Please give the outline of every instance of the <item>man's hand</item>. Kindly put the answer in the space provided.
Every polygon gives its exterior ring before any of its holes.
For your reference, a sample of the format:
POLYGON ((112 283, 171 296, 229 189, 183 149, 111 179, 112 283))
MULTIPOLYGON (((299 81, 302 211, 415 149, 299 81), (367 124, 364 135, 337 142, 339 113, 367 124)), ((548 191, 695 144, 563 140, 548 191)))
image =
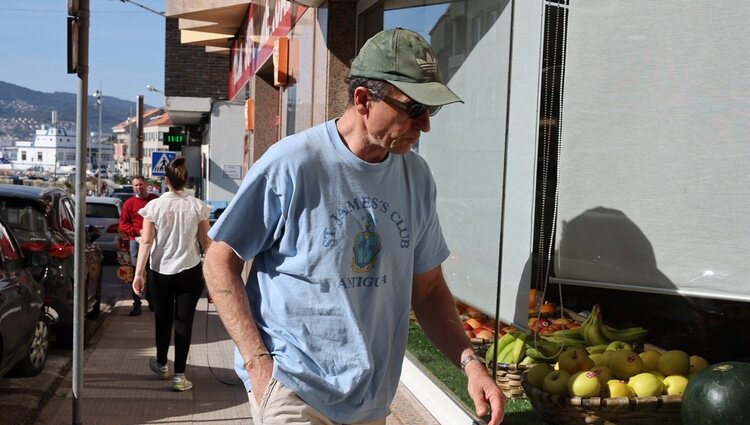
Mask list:
POLYGON ((476 407, 476 412, 479 417, 484 417, 487 413, 487 403, 489 403, 492 415, 488 425, 495 425, 499 424, 503 421, 505 402, 506 398, 488 372, 484 364, 478 361, 474 361, 467 364, 465 371, 468 378, 468 392, 476 407))
POLYGON ((251 360, 246 366, 252 386, 252 391, 258 406, 260 406, 265 392, 271 379, 273 367, 273 361, 271 357, 266 355, 251 360))

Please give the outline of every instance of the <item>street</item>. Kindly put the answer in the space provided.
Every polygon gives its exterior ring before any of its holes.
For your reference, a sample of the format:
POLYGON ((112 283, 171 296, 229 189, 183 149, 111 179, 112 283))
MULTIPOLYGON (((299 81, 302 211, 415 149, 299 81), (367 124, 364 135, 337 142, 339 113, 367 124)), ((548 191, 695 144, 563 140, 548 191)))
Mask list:
MULTIPOLYGON (((28 425, 33 424, 38 414, 56 390, 72 366, 72 350, 60 348, 51 343, 47 363, 42 373, 35 377, 29 378, 22 378, 0 377, 0 425, 28 425)), ((98 320, 85 320, 85 341, 90 344, 97 341, 97 332, 103 322, 111 312, 115 301, 119 299, 126 299, 130 297, 129 286, 122 283, 116 276, 117 266, 112 258, 105 258, 102 281, 102 312, 98 320)), ((84 353, 85 358, 89 351, 88 346, 84 353)))

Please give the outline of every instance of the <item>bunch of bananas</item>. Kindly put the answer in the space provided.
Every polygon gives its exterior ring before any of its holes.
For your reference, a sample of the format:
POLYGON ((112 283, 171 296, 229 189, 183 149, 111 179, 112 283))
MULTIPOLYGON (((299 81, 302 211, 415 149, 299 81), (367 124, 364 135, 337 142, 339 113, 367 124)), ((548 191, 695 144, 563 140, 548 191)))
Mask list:
POLYGON ((601 320, 601 313, 599 305, 594 305, 590 314, 583 323, 580 329, 584 340, 587 346, 591 346, 606 345, 613 341, 620 341, 628 343, 640 342, 644 341, 647 335, 648 331, 641 327, 634 327, 618 330, 608 326, 601 320))
POLYGON ((526 333, 520 332, 508 332, 498 339, 497 345, 491 344, 487 351, 484 359, 488 362, 494 362, 498 364, 506 364, 519 363, 524 357, 526 350, 526 333))

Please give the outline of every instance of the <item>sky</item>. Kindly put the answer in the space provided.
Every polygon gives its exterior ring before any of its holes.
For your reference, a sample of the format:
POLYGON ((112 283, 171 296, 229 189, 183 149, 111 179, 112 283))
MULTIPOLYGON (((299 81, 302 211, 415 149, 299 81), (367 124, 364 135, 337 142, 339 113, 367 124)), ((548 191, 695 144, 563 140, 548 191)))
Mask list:
MULTIPOLYGON (((148 105, 159 107, 165 105, 162 93, 147 91, 146 84, 164 90, 164 18, 132 3, 119 0, 89 0, 91 13, 90 30, 88 94, 92 94, 101 87, 103 95, 134 101, 137 95, 144 95, 144 102, 148 105)), ((0 80, 37 91, 78 93, 79 77, 75 74, 67 74, 67 35, 66 28, 67 0, 0 0, 0 80)), ((164 0, 131 0, 161 13, 165 10, 164 0)))

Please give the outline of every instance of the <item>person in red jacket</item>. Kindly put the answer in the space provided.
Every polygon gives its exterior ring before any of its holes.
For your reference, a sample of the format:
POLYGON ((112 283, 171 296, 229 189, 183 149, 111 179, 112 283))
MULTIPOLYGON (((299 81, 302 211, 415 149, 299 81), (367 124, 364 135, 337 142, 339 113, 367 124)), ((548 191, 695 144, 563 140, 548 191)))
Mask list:
MULTIPOLYGON (((143 224, 143 217, 137 212, 142 208, 150 201, 157 198, 157 195, 148 192, 146 180, 141 174, 131 177, 131 181, 135 194, 127 199, 123 205, 119 223, 119 230, 129 238, 129 248, 132 265, 135 266, 139 246, 138 242, 140 238, 143 224)), ((133 307, 129 315, 132 316, 137 316, 141 314, 141 297, 131 290, 133 302, 133 307)), ((148 301, 148 293, 146 295, 148 301)))

